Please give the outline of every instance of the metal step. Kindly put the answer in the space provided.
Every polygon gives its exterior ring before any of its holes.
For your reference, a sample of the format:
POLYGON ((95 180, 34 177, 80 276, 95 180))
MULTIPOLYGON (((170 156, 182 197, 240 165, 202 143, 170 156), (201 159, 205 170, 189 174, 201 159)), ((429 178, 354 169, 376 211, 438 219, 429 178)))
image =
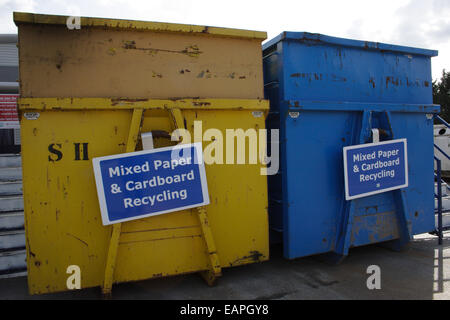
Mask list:
MULTIPOLYGON (((450 210, 450 196, 446 196, 442 197, 442 210, 445 211, 450 210)), ((435 210, 437 210, 438 206, 438 199, 435 198, 435 210)))
POLYGON ((7 277, 11 277, 23 275, 27 268, 26 263, 26 250, 14 250, 16 251, 0 252, 0 277, 4 278, 7 277))
POLYGON ((4 154, 0 156, 0 168, 15 167, 21 167, 21 157, 20 155, 12 154, 4 154))
POLYGON ((18 211, 14 212, 0 213, 0 231, 15 230, 23 229, 24 227, 24 212, 22 211, 18 211))
POLYGON ((22 168, 20 167, 7 167, 3 168, 0 168, 0 181, 4 181, 2 182, 9 181, 17 181, 22 180, 22 168))
MULTIPOLYGON (((443 228, 447 228, 450 227, 450 212, 447 212, 442 214, 442 224, 443 228)), ((438 217, 439 216, 435 215, 435 226, 437 230, 438 228, 438 217)))
POLYGON ((21 156, 16 154, 0 155, 0 279, 18 277, 27 275, 26 266, 25 234, 24 227, 24 214, 23 210, 24 206, 22 192, 22 181, 21 156))
POLYGON ((0 182, 0 196, 13 195, 21 195, 23 191, 22 188, 22 182, 20 181, 15 181, 13 182, 0 182))
MULTIPOLYGON (((448 185, 444 182, 441 183, 441 188, 442 196, 446 196, 449 195, 448 185)), ((437 196, 438 192, 438 184, 439 183, 435 182, 435 193, 437 196)))
POLYGON ((14 270, 10 272, 12 273, 1 273, 0 271, 0 279, 13 278, 21 277, 25 277, 27 276, 27 272, 25 269, 24 271, 18 270, 14 270))
POLYGON ((0 197, 0 212, 4 212, 23 211, 24 207, 23 196, 3 196, 5 197, 0 197))
POLYGON ((12 250, 21 249, 25 248, 25 231, 23 230, 15 230, 13 231, 4 231, 0 232, 0 251, 12 250))

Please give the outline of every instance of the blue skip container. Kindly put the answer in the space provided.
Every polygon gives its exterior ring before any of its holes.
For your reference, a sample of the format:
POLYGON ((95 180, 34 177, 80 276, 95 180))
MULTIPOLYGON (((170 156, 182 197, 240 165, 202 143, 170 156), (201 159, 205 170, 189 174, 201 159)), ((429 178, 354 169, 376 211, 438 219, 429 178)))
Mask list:
POLYGON ((431 57, 436 56, 437 51, 331 37, 323 35, 300 32, 285 32, 263 45, 265 97, 270 100, 271 108, 267 121, 268 128, 280 130, 280 170, 277 175, 269 176, 269 212, 272 241, 283 241, 284 256, 289 259, 324 253, 331 259, 337 262, 347 255, 349 248, 382 242, 395 249, 399 249, 409 241, 413 235, 434 230, 434 216, 433 113, 439 112, 440 108, 432 103, 431 57), (345 189, 343 149, 348 146, 402 139, 407 142, 407 187, 350 200, 346 200, 345 189))

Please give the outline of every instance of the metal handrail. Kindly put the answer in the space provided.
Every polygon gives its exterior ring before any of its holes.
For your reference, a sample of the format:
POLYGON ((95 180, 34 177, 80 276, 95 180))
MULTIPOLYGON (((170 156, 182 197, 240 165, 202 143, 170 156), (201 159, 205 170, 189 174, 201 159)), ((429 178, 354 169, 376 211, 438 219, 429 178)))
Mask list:
POLYGON ((434 118, 438 120, 447 127, 450 128, 450 124, 447 123, 443 118, 438 115, 435 115, 434 118))
MULTIPOLYGON (((441 164, 441 160, 435 156, 434 157, 436 162, 437 168, 435 175, 438 184, 437 188, 438 210, 438 227, 437 231, 438 237, 438 241, 439 245, 442 245, 443 239, 442 213, 442 187, 441 164)), ((450 128, 450 124, 449 124, 442 118, 438 115, 434 115, 434 118, 438 120, 448 128, 450 128)), ((450 160, 450 156, 448 154, 435 144, 434 143, 434 147, 442 154, 448 159, 450 160)))
POLYGON ((435 144, 434 143, 434 147, 440 151, 441 153, 442 154, 448 159, 450 160, 450 156, 448 154, 435 144))
POLYGON ((438 184, 437 188, 437 192, 438 196, 437 195, 438 203, 438 231, 437 229, 438 237, 438 241, 439 245, 442 245, 443 240, 442 219, 442 190, 441 169, 441 160, 434 156, 434 158, 437 164, 437 182, 438 184))

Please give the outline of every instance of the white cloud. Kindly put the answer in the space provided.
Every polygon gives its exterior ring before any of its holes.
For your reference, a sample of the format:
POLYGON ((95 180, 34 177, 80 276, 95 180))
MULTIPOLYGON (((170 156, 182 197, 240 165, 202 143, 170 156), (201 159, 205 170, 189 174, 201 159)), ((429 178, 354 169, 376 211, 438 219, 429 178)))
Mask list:
POLYGON ((398 20, 398 23, 391 36, 391 42, 411 46, 430 48, 439 50, 439 56, 432 59, 433 73, 433 79, 440 78, 442 69, 450 69, 450 1, 446 0, 431 0, 427 1, 419 0, 412 0, 404 6, 398 9, 395 13, 398 20))
POLYGON ((0 0, 0 33, 17 33, 16 29, 12 20, 12 11, 28 11, 33 12, 35 8, 35 1, 31 0, 0 0))

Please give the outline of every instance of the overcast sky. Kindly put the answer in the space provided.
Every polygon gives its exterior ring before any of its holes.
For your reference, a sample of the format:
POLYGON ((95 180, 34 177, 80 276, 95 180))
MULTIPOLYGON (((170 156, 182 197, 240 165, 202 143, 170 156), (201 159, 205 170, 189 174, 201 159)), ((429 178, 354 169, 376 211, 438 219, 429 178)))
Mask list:
POLYGON ((12 19, 12 11, 40 13, 114 18, 181 23, 248 29, 268 32, 268 39, 272 38, 284 31, 305 31, 343 37, 404 45, 439 50, 439 57, 433 58, 433 79, 440 78, 442 69, 450 70, 450 0, 315 0, 301 0, 293 1, 283 0, 259 1, 229 0, 224 1, 204 0, 80 0, 76 1, 62 0, 0 0, 0 33, 16 33, 17 31, 12 19))

